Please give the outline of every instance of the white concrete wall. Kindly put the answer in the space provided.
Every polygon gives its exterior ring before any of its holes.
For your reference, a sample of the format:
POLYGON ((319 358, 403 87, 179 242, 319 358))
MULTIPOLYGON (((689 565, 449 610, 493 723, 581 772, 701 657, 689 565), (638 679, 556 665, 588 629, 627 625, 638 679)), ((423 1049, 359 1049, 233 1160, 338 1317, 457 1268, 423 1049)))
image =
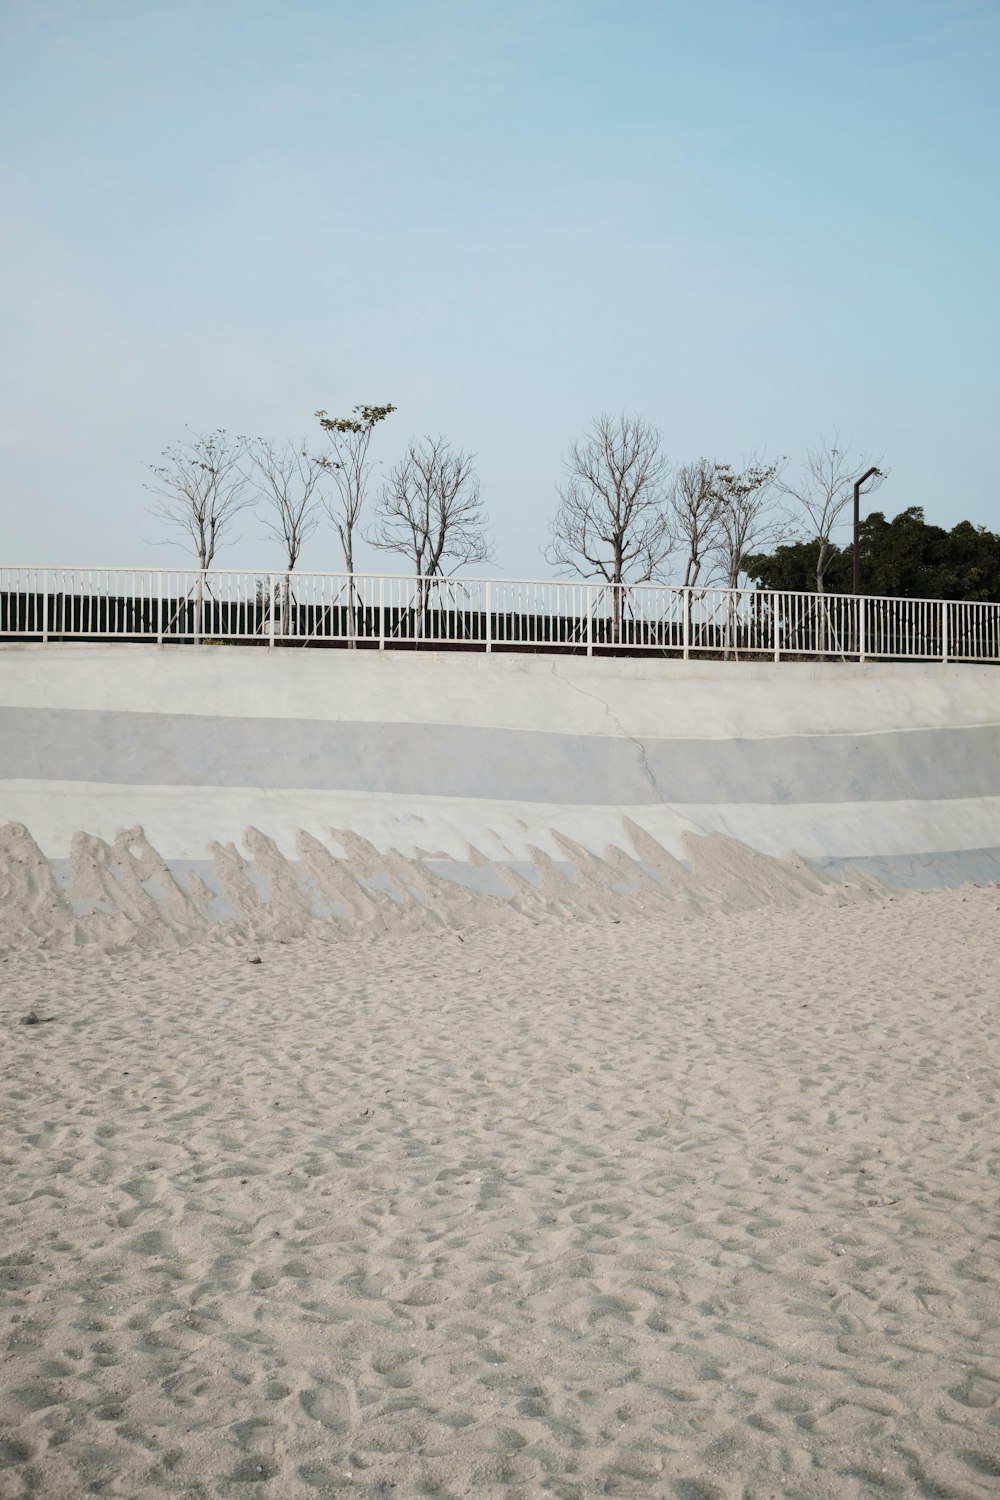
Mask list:
POLYGON ((292 857, 299 829, 336 848, 330 829, 351 830, 381 849, 467 860, 470 845, 492 861, 531 860, 536 847, 563 859, 558 832, 600 855, 609 844, 633 852, 623 819, 628 818, 680 858, 684 831, 729 833, 766 855, 797 853, 820 864, 862 859, 902 883, 997 877, 1000 857, 1000 669, 938 665, 754 664, 435 654, 83 645, 0 648, 0 822, 24 823, 49 860, 66 860, 72 835, 83 830, 110 842, 120 828, 139 826, 167 862, 204 860, 212 841, 238 843, 252 825, 292 857))

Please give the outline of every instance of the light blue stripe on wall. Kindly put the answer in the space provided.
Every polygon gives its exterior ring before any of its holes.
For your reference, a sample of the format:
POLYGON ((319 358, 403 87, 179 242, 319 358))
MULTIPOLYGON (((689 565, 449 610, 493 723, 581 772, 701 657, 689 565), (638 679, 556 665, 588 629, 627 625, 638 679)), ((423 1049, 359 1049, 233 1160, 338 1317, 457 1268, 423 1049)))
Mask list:
POLYGON ((0 778, 166 786, 174 785, 331 790, 587 805, 883 802, 904 799, 976 798, 1000 794, 1000 728, 992 726, 932 729, 864 735, 791 736, 759 739, 631 739, 441 725, 224 717, 16 707, 0 709, 0 778))

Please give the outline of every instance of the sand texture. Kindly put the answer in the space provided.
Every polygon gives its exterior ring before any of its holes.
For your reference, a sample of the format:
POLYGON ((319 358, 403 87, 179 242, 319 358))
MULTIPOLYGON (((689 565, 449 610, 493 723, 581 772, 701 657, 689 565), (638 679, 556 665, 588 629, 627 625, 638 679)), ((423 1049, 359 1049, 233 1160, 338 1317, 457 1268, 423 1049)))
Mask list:
POLYGON ((249 948, 202 942, 166 951, 9 951, 0 963, 4 1119, 0 1168, 0 1497, 21 1497, 662 1496, 699 1500, 874 1496, 993 1497, 1000 1491, 1000 1231, 997 1164, 999 890, 971 889, 844 901, 817 898, 761 911, 578 920, 513 913, 495 926, 349 927, 249 948))

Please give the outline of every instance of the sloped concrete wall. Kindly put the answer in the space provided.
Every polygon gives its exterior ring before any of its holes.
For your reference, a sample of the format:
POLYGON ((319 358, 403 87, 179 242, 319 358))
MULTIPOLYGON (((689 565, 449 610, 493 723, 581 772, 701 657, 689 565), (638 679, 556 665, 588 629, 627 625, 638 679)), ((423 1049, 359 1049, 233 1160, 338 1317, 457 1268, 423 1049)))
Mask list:
POLYGON ((238 845, 252 826, 293 859, 300 830, 335 847, 330 829, 349 830, 377 849, 447 862, 460 877, 472 849, 491 862, 531 864, 539 851, 565 861, 565 838, 600 856, 610 845, 635 854, 627 823, 646 832, 671 855, 684 857, 684 833, 725 833, 767 856, 795 853, 823 869, 857 861, 894 883, 928 885, 1000 878, 1000 669, 941 665, 759 664, 358 652, 75 646, 0 649, 0 822, 23 823, 48 861, 66 861, 74 833, 86 832, 110 843, 121 828, 139 828, 168 865, 204 861, 212 843, 238 845))

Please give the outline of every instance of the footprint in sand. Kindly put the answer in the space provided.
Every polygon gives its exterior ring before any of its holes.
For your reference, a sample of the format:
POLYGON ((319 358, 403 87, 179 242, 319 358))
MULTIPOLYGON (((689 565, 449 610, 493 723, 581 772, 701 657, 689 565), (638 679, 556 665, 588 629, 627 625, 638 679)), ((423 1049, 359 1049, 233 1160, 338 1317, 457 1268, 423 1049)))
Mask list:
POLYGON ((259 1291, 267 1290, 275 1286, 280 1279, 280 1273, 268 1267, 262 1267, 253 1271, 250 1279, 252 1287, 259 1291))
POLYGON ((28 1443, 15 1438, 0 1438, 0 1469, 29 1462, 33 1455, 33 1449, 28 1443))
POLYGON ((262 1483, 279 1476, 283 1470, 284 1452, 276 1427, 267 1420, 250 1419, 233 1425, 232 1432, 242 1452, 230 1477, 232 1481, 250 1483, 262 1483))
POLYGON ((151 1230, 139 1234, 128 1242, 128 1248, 141 1255, 163 1259, 174 1258, 174 1248, 168 1236, 160 1230, 151 1230))
POLYGON ((352 1402, 347 1391, 337 1383, 317 1381, 316 1386, 300 1391, 300 1404, 308 1416, 336 1435, 341 1435, 349 1432, 353 1424, 352 1402))
POLYGON ((119 1228, 130 1228, 142 1212, 155 1204, 157 1199, 157 1188, 151 1181, 135 1179, 120 1184, 119 1189, 133 1199, 133 1206, 124 1209, 119 1212, 116 1221, 119 1228))

